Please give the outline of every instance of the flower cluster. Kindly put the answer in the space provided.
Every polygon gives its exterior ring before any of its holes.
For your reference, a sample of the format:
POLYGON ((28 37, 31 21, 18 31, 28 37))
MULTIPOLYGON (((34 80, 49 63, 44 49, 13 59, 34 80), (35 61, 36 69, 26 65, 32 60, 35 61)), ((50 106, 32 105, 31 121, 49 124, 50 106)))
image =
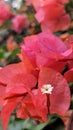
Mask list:
MULTIPOLYGON (((70 104, 70 93, 67 81, 66 80, 60 73, 68 62, 68 60, 70 64, 70 60, 72 53, 71 48, 69 48, 58 38, 52 34, 46 33, 42 33, 33 36, 29 36, 24 39, 25 42, 26 43, 22 45, 21 54, 18 56, 20 57, 22 61, 20 63, 14 64, 9 65, 1 69, 0 70, 0 98, 0 103, 2 106, 1 116, 3 124, 4 124, 4 130, 6 130, 8 122, 9 119, 11 114, 18 105, 17 113, 17 117, 25 119, 29 117, 30 117, 36 120, 43 121, 41 122, 47 121, 47 115, 55 113, 64 116, 64 115, 68 109, 70 104), (61 64, 62 66, 59 65, 61 64)), ((71 70, 68 71, 69 75, 71 70)))
POLYGON ((23 30, 24 29, 28 27, 29 25, 29 23, 26 15, 24 14, 16 14, 11 12, 9 4, 2 3, 0 6, 0 26, 1 26, 8 20, 10 20, 11 24, 11 29, 16 32, 19 33, 21 33, 23 30))

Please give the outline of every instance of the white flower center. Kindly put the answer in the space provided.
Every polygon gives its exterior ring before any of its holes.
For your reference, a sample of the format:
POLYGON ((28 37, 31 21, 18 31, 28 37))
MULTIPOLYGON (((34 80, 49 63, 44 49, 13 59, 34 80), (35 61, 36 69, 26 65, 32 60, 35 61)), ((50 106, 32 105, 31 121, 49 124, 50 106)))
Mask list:
POLYGON ((53 88, 51 84, 46 84, 42 86, 41 91, 43 94, 52 94, 53 88))

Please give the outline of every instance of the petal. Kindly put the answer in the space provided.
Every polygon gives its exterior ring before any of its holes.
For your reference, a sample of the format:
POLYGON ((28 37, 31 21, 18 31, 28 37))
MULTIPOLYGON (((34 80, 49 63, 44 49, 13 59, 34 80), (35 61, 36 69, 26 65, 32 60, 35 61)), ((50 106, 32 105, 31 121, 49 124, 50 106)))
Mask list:
POLYGON ((6 94, 4 95, 4 99, 7 99, 15 97, 22 96, 22 95, 27 93, 28 92, 24 87, 24 86, 20 84, 21 85, 16 84, 15 86, 11 87, 10 86, 6 87, 6 94))
POLYGON ((9 99, 11 100, 7 101, 7 104, 6 102, 2 109, 1 116, 2 121, 4 128, 4 130, 8 129, 7 128, 8 122, 11 114, 20 102, 21 101, 23 97, 20 97, 18 98, 9 99))
POLYGON ((55 37, 52 33, 48 33, 45 32, 41 33, 38 35, 39 41, 39 45, 42 52, 45 48, 47 54, 47 51, 52 51, 52 53, 53 53, 57 52, 55 53, 61 53, 67 50, 67 48, 65 44, 56 36, 55 37))
POLYGON ((29 116, 25 110, 23 105, 21 105, 17 111, 17 118, 25 119, 29 118, 29 116))
POLYGON ((48 112, 45 98, 44 97, 42 98, 41 94, 39 94, 38 92, 34 92, 38 90, 36 90, 35 89, 33 93, 30 93, 29 91, 28 95, 26 95, 24 99, 20 108, 18 109, 17 116, 21 118, 25 118, 24 119, 29 117, 39 121, 45 122, 47 119, 47 114, 48 112))
POLYGON ((23 73, 24 71, 24 74, 26 70, 25 69, 23 65, 23 63, 19 63, 15 64, 12 64, 5 67, 1 69, 0 70, 0 83, 7 84, 13 76, 19 73, 23 73))
POLYGON ((13 77, 10 81, 8 85, 8 87, 14 87, 14 85, 19 85, 17 86, 22 85, 25 87, 23 88, 30 89, 34 88, 37 82, 37 80, 35 76, 31 74, 27 74, 21 73, 23 74, 18 74, 13 77))
POLYGON ((15 96, 23 94, 27 92, 36 86, 37 82, 37 81, 36 77, 31 74, 27 74, 21 73, 23 74, 18 74, 13 77, 8 84, 6 88, 6 91, 7 93, 5 97, 7 97, 5 98, 15 96))
POLYGON ((25 52, 25 50, 24 52, 22 48, 22 53, 24 65, 27 71, 30 72, 34 69, 34 68, 31 61, 30 62, 29 58, 25 52))

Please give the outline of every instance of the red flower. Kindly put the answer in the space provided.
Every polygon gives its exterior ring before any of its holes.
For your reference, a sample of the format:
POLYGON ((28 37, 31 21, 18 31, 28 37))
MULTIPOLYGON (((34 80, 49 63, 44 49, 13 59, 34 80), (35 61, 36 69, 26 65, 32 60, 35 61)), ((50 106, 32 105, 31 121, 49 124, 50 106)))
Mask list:
POLYGON ((56 67, 57 66, 62 63, 64 63, 64 65, 62 64, 62 68, 61 70, 60 66, 58 67, 60 71, 62 70, 64 66, 67 62, 66 62, 68 57, 70 58, 72 57, 71 48, 69 52, 69 50, 65 44, 59 39, 55 36, 51 34, 44 33, 40 33, 40 34, 32 36, 25 38, 25 45, 22 46, 22 55, 20 55, 21 58, 23 62, 16 64, 9 65, 0 70, 0 85, 1 93, 0 102, 2 106, 2 109, 1 116, 4 127, 4 130, 6 130, 9 119, 12 112, 19 106, 18 110, 17 111, 17 117, 23 118, 27 119, 26 118, 30 117, 39 121, 43 121, 42 122, 47 120, 47 116, 49 113, 51 114, 55 113, 60 115, 62 116, 65 114, 69 107, 70 101, 70 93, 69 88, 67 82, 61 74, 54 70, 52 69, 56 63, 56 67), (6 87, 6 88, 4 91, 4 87, 6 87), (59 60, 63 60, 62 62, 59 60), (48 68, 50 66, 51 68, 48 68), (30 42, 31 40, 31 44, 30 42))
POLYGON ((70 99, 70 93, 69 88, 65 79, 57 72, 49 68, 41 68, 39 75, 38 84, 38 88, 37 90, 33 90, 32 95, 30 92, 31 97, 32 97, 32 101, 30 101, 31 99, 27 95, 24 99, 21 106, 20 107, 17 113, 17 116, 24 119, 24 118, 33 117, 35 119, 42 121, 43 121, 43 119, 47 119, 45 118, 44 117, 44 116, 45 111, 47 115, 47 110, 48 108, 48 113, 53 114, 51 113, 56 113, 62 116, 64 116, 66 112, 69 107, 70 99), (38 114, 40 111, 40 116, 41 118, 41 114, 42 116, 42 120, 40 120, 40 119, 39 117, 38 119, 38 114), (42 90, 44 86, 48 86, 47 89, 45 87, 42 93, 42 90), (51 89, 49 88, 51 87, 54 89, 51 89), (42 113, 42 109, 43 111, 43 116, 42 113), (50 90, 51 90, 51 94, 50 91, 50 90), (35 109, 35 113, 34 111, 35 109), (38 112, 36 111, 38 110, 38 112), (37 112, 37 115, 36 113, 37 112))
POLYGON ((19 15, 15 16, 12 20, 12 27, 11 25, 12 30, 13 30, 18 33, 21 33, 24 28, 27 28, 29 24, 27 19, 26 15, 19 15))

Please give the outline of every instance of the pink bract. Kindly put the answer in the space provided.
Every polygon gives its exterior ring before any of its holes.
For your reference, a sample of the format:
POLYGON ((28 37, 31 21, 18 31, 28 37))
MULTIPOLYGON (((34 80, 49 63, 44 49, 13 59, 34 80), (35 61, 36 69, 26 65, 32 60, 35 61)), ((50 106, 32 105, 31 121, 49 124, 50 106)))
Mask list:
POLYGON ((12 30, 13 30, 18 33, 21 33, 23 29, 27 28, 29 24, 28 20, 27 19, 26 15, 16 15, 12 20, 12 27, 11 25, 12 30))
POLYGON ((62 30, 65 30, 69 28, 70 26, 70 17, 66 12, 64 8, 64 4, 65 4, 69 1, 67 0, 66 1, 60 0, 49 0, 51 1, 47 0, 43 1, 45 0, 31 0, 31 3, 34 7, 36 11, 36 15, 35 16, 38 21, 41 25, 42 31, 49 31, 47 32, 51 31, 54 32, 62 30))
MULTIPOLYGON (((71 46, 65 46, 67 45, 58 38, 59 37, 52 35, 54 34, 48 33, 42 32, 44 33, 37 34, 39 35, 27 36, 24 40, 24 44, 22 46, 22 56, 25 62, 25 60, 27 56, 28 60, 31 64, 31 66, 38 68, 42 67, 40 66, 50 67, 60 72, 62 72, 63 68, 64 70, 65 65, 69 64, 67 65, 69 66, 67 67, 72 68, 73 62, 73 57, 72 59, 73 54, 73 50, 71 46)), ((23 63, 27 66, 29 66, 25 64, 28 62, 23 63)))
POLYGON ((13 15, 12 13, 11 13, 9 5, 5 4, 1 4, 0 7, 0 25, 1 27, 4 22, 14 16, 13 15))

